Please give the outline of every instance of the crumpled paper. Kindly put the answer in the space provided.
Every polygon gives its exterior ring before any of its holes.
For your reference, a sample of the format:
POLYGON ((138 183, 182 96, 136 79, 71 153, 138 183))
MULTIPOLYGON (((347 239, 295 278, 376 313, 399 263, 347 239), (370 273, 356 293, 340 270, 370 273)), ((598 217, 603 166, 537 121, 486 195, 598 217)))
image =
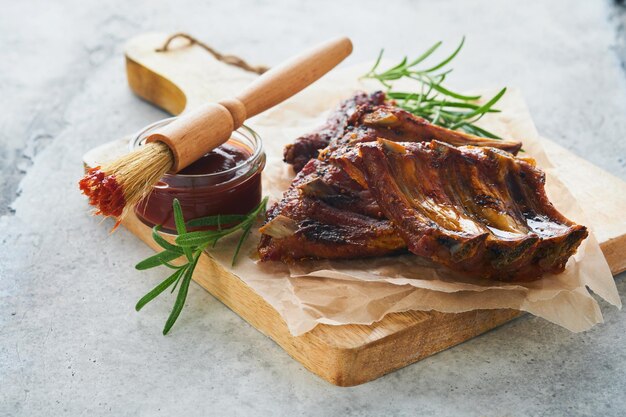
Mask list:
MULTIPOLYGON (((218 263, 244 281, 278 311, 293 335, 302 335, 320 323, 333 325, 354 324, 369 324, 381 320, 386 314, 411 310, 432 310, 451 313, 480 309, 508 308, 529 312, 575 332, 583 331, 602 321, 602 313, 588 288, 613 305, 622 308, 612 275, 593 233, 582 243, 575 256, 570 259, 563 274, 547 275, 540 280, 528 283, 509 283, 464 279, 417 256, 407 255, 369 259, 305 261, 291 265, 257 262, 256 248, 260 235, 256 231, 242 248, 242 253, 235 266, 231 266, 232 250, 236 237, 228 239, 209 252, 218 263)), ((263 178, 264 193, 270 195, 270 203, 279 199, 295 174, 282 160, 283 146, 321 124, 330 110, 357 90, 371 91, 380 87, 376 84, 361 82, 358 78, 369 66, 363 65, 336 71, 281 105, 249 121, 249 125, 262 136, 268 159, 263 178)), ((553 166, 544 152, 537 132, 520 93, 510 89, 498 104, 501 113, 490 114, 479 122, 482 126, 502 136, 523 141, 524 154, 534 158, 547 175, 546 187, 550 199, 565 216, 579 223, 588 225, 583 212, 567 189, 553 173, 553 166)), ((496 91, 481 91, 484 97, 491 97, 496 91)))

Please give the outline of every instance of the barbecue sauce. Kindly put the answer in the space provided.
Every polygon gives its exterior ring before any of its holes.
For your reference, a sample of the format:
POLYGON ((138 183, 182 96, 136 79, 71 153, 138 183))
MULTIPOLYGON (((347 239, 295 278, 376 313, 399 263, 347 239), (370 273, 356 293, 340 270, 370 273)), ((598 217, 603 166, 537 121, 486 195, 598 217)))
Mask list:
MULTIPOLYGON (((261 174, 265 161, 264 155, 260 158, 253 158, 254 150, 237 141, 230 140, 193 163, 176 174, 166 174, 147 197, 138 204, 135 210, 138 217, 148 225, 162 225, 162 231, 176 233, 172 204, 175 197, 179 200, 186 221, 202 217, 230 214, 246 214, 259 204, 262 196, 261 174)), ((207 227, 188 228, 189 231, 210 229, 207 227)))
POLYGON ((219 147, 208 153, 196 161, 179 172, 178 175, 201 175, 212 174, 222 172, 233 168, 245 161, 252 155, 250 150, 241 145, 227 142, 219 147))

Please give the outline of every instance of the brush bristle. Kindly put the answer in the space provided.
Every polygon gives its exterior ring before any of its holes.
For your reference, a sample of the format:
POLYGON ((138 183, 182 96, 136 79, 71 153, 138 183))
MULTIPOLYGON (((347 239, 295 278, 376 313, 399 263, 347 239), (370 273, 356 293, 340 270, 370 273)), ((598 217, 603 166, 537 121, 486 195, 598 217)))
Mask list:
POLYGON ((98 167, 92 168, 79 183, 81 191, 89 197, 89 203, 97 208, 96 214, 115 217, 121 219, 144 197, 151 191, 153 185, 157 183, 162 176, 170 170, 174 162, 173 156, 169 148, 161 142, 151 142, 109 164, 98 167))

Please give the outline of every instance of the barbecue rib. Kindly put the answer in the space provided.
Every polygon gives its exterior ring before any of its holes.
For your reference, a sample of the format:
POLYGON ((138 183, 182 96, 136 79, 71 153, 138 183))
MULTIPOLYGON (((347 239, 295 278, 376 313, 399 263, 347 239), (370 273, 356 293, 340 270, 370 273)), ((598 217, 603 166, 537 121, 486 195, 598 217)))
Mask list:
POLYGON ((494 140, 482 138, 464 133, 443 128, 432 124, 399 108, 389 105, 385 105, 385 93, 378 91, 368 95, 364 92, 359 92, 349 99, 343 101, 330 115, 325 124, 314 131, 298 138, 293 143, 286 146, 284 150, 284 161, 293 166, 295 172, 299 172, 310 159, 318 158, 319 151, 329 146, 328 151, 332 151, 348 143, 376 140, 377 136, 398 141, 428 141, 434 139, 440 140, 454 145, 474 144, 480 146, 493 146, 516 154, 522 146, 520 142, 504 140, 494 140))
POLYGON ((380 139, 376 142, 362 144, 336 160, 349 168, 348 173, 361 172, 353 177, 372 193, 386 217, 390 218, 411 252, 431 259, 452 269, 485 278, 509 281, 522 281, 536 279, 546 272, 559 273, 564 270, 566 262, 587 235, 586 228, 567 219, 549 202, 544 189, 545 175, 533 163, 494 148, 470 146, 455 147, 438 141, 419 143, 401 143, 380 139))
POLYGON ((385 99, 385 93, 378 91, 368 95, 366 92, 358 92, 351 98, 343 101, 330 115, 325 124, 313 132, 302 136, 296 139, 293 144, 287 145, 284 150, 284 161, 292 165, 295 171, 299 172, 310 159, 317 158, 319 150, 324 148, 334 139, 343 135, 347 120, 360 105, 374 104, 383 104, 385 99))
POLYGON ((517 154, 521 147, 521 142, 508 140, 483 138, 462 132, 448 129, 430 123, 426 120, 397 107, 390 105, 377 105, 367 104, 360 107, 346 120, 347 124, 344 135, 338 135, 332 138, 327 148, 322 151, 322 157, 326 154, 334 155, 341 148, 354 145, 357 143, 374 141, 378 138, 383 138, 399 142, 416 142, 438 140, 456 146, 469 145, 494 147, 504 150, 513 154, 517 154))
MULTIPOLYGON (((492 144, 493 141, 429 125, 426 121, 394 107, 381 105, 385 97, 381 91, 370 95, 359 93, 342 103, 323 127, 310 134, 299 138, 285 149, 285 160, 294 164, 294 169, 300 171, 281 200, 268 210, 266 225, 260 230, 263 234, 258 248, 262 260, 287 260, 307 258, 346 258, 384 255, 406 250, 406 245, 389 220, 385 219, 377 203, 369 191, 351 179, 347 173, 333 164, 333 159, 360 142, 373 141, 380 137, 409 141, 430 140, 430 135, 455 143, 481 143, 492 144), (319 159, 313 159, 322 147, 326 147, 319 159), (298 166, 303 163, 307 163, 303 169, 298 166)), ((515 152, 521 147, 520 142, 498 141, 497 144, 515 152)))
POLYGON ((387 255, 409 250, 452 268, 473 275, 504 280, 531 280, 546 272, 560 272, 587 234, 585 227, 576 225, 562 216, 548 201, 543 188, 543 174, 533 166, 534 162, 513 156, 521 147, 521 142, 481 138, 433 125, 393 105, 383 104, 384 94, 379 92, 369 96, 362 92, 343 102, 323 127, 309 135, 302 136, 285 149, 285 158, 299 173, 281 200, 268 211, 259 248, 261 259, 287 261, 308 258, 349 258, 387 255))
POLYGON ((296 177, 281 201, 268 210, 266 224, 260 229, 262 236, 259 246, 259 253, 262 260, 288 260, 308 258, 346 258, 378 256, 405 250, 406 244, 393 227, 390 221, 382 218, 378 206, 369 193, 353 181, 342 171, 326 162, 313 159, 309 161, 296 177))

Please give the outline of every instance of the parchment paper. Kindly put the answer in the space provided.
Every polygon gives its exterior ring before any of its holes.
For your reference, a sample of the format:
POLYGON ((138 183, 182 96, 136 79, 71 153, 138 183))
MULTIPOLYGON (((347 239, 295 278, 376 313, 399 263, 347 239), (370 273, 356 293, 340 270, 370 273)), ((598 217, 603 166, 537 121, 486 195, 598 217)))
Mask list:
MULTIPOLYGON (((280 313, 293 335, 300 335, 312 329, 319 323, 335 325, 350 324, 370 324, 381 319, 388 313, 412 310, 434 310, 444 312, 462 312, 477 309, 510 308, 529 312, 575 332, 583 331, 602 321, 601 310, 587 288, 621 309, 621 303, 612 275, 593 233, 583 242, 576 255, 570 259, 563 274, 546 276, 531 283, 515 284, 463 279, 416 256, 408 255, 370 259, 335 261, 307 261, 288 266, 281 263, 261 263, 256 260, 256 245, 260 237, 257 231, 246 243, 235 266, 230 266, 234 240, 225 240, 209 253, 221 264, 249 285, 280 313)), ((293 171, 281 160, 284 145, 321 124, 330 110, 357 90, 371 91, 380 87, 376 84, 359 82, 358 78, 370 66, 361 65, 334 72, 288 101, 248 122, 262 137, 268 158, 263 180, 264 193, 271 196, 270 203, 278 200, 293 178, 293 171)), ((479 124, 502 136, 521 140, 527 156, 532 156, 547 174, 547 192, 552 202, 567 217, 581 224, 589 225, 584 214, 571 194, 552 172, 552 165, 543 150, 536 130, 520 93, 509 89, 497 107, 503 112, 486 116, 479 124)), ((480 91, 484 97, 491 97, 496 91, 480 91)))

